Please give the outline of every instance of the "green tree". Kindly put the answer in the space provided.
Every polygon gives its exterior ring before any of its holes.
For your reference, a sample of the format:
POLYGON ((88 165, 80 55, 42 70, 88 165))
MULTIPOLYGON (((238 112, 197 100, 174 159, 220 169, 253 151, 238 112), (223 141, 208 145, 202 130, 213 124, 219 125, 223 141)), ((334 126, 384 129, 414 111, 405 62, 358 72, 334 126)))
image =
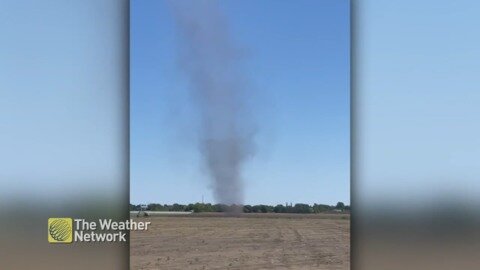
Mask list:
POLYGON ((293 208, 295 213, 312 213, 313 211, 311 207, 308 204, 298 203, 296 204, 295 204, 293 208))
POLYGON ((252 211, 252 206, 250 205, 244 205, 243 208, 243 212, 246 213, 251 213, 252 211))
POLYGON ((333 206, 331 206, 323 204, 314 204, 313 207, 313 212, 315 213, 319 213, 329 211, 333 209, 333 206))
POLYGON ((335 209, 342 210, 346 209, 345 208, 345 204, 342 202, 338 202, 336 206, 335 205, 335 209))
POLYGON ((273 212, 278 213, 286 213, 287 210, 285 206, 281 204, 279 204, 275 206, 273 210, 273 212))

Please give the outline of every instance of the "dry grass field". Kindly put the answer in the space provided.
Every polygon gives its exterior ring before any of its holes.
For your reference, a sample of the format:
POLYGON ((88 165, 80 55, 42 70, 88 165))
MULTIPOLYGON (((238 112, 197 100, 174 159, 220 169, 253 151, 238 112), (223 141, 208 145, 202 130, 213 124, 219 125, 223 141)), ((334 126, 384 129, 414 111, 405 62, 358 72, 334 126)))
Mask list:
POLYGON ((148 231, 132 231, 130 237, 131 269, 295 269, 350 269, 350 221, 348 215, 340 214, 319 214, 313 215, 291 214, 244 214, 237 217, 214 214, 195 214, 187 216, 159 216, 146 219, 152 222, 148 231))

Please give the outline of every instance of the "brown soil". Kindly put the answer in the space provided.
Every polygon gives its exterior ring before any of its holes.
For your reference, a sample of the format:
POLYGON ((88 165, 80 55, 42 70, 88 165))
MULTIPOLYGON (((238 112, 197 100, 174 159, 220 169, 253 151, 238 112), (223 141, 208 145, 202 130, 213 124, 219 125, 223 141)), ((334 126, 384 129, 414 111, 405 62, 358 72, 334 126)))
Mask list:
POLYGON ((228 216, 211 214, 201 215, 192 214, 187 216, 165 216, 136 219, 138 221, 152 221, 148 231, 131 231, 130 242, 131 269, 295 269, 350 269, 350 224, 349 215, 337 214, 313 214, 309 215, 293 214, 246 214, 238 216, 228 216))

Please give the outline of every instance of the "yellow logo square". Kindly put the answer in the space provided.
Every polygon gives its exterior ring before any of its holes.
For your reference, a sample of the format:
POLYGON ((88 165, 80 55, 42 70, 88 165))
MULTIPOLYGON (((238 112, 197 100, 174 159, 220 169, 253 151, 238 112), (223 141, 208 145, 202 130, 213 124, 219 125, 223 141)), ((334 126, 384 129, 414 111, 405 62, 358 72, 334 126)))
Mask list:
POLYGON ((72 243, 73 229, 73 222, 72 218, 48 218, 48 243, 72 243))

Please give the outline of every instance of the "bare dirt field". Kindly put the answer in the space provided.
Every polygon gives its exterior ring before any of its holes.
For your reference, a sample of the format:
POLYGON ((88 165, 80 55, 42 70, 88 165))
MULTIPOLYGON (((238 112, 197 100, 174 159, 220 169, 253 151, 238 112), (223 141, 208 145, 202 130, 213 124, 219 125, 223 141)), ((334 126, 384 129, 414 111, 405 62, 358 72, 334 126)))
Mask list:
POLYGON ((350 269, 350 219, 348 214, 243 214, 237 217, 214 214, 193 214, 186 216, 163 216, 135 219, 152 222, 148 231, 132 231, 130 237, 130 260, 131 269, 284 269, 350 269))

